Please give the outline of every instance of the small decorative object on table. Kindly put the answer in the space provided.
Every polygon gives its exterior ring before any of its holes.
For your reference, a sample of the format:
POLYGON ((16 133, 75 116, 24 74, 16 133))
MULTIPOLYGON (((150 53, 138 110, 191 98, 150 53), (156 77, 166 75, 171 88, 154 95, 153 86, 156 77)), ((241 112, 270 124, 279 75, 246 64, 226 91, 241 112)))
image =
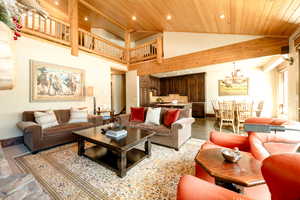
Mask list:
POLYGON ((105 132, 106 136, 116 139, 120 139, 126 137, 127 135, 127 131, 123 129, 124 130, 109 130, 105 132))
POLYGON ((226 161, 233 163, 234 163, 238 162, 241 158, 241 155, 239 150, 236 146, 233 150, 231 149, 223 149, 221 150, 222 154, 226 161))

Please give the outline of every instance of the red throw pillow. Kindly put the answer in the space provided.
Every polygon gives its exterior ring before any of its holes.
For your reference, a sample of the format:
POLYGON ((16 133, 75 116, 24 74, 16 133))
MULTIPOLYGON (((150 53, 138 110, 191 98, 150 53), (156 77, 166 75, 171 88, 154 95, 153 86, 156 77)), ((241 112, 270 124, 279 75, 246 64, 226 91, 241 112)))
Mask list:
POLYGON ((145 120, 145 110, 142 106, 141 108, 135 107, 131 107, 131 110, 130 121, 140 122, 144 122, 145 120))
POLYGON ((180 110, 176 109, 174 110, 167 110, 164 116, 164 125, 168 127, 170 127, 172 123, 173 123, 178 120, 180 112, 180 110))

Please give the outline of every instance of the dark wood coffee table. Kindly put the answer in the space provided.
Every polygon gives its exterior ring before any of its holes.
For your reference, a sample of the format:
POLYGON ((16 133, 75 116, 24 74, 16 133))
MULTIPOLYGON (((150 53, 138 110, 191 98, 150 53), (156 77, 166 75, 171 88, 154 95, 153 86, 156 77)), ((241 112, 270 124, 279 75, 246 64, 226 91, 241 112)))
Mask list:
POLYGON ((206 170, 209 175, 214 176, 217 184, 237 192, 243 193, 243 187, 248 187, 266 183, 261 173, 261 163, 257 160, 249 153, 245 152, 241 152, 242 158, 236 163, 230 163, 224 160, 221 152, 221 148, 216 148, 214 149, 208 149, 200 150, 196 156, 195 160, 197 164, 199 164, 202 168, 206 170), (241 186, 241 187, 236 187, 236 185, 241 186))
POLYGON ((149 138, 155 134, 155 132, 148 131, 135 128, 125 128, 128 132, 127 136, 121 139, 117 140, 111 138, 101 133, 101 126, 73 132, 77 137, 78 139, 78 156, 84 156, 112 170, 117 172, 118 176, 122 177, 126 176, 127 171, 133 167, 147 157, 151 157, 151 143, 149 138), (145 142, 144 151, 134 148, 138 145, 145 142), (96 145, 85 149, 85 141, 89 142, 96 145))

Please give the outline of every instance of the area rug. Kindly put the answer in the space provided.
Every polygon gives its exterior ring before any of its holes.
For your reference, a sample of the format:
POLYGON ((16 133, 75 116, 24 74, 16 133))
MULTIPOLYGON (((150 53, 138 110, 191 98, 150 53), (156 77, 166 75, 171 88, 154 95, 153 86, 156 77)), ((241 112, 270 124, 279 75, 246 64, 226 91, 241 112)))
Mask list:
POLYGON ((33 155, 27 155, 16 158, 16 162, 21 169, 28 173, 32 173, 50 195, 54 199, 73 200, 86 200, 90 199, 113 200, 156 200, 172 200, 176 199, 176 190, 179 179, 182 175, 189 174, 194 174, 194 159, 204 140, 190 139, 187 143, 183 145, 179 151, 153 144, 152 147, 152 156, 144 160, 130 170, 124 178, 117 177, 116 173, 86 158, 77 155, 77 144, 71 144, 59 147, 33 155))

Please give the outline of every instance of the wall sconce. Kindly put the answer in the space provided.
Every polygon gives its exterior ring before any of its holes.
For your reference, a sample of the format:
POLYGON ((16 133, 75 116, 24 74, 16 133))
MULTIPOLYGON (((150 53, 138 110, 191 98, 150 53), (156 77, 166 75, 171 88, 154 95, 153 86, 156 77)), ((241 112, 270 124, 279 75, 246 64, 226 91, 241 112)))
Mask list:
POLYGON ((289 57, 289 55, 287 54, 285 54, 281 57, 284 57, 282 58, 290 64, 288 65, 293 65, 294 61, 294 58, 293 57, 289 57))
POLYGON ((284 58, 285 61, 288 61, 289 65, 293 65, 294 61, 294 58, 292 57, 288 57, 290 58, 284 58))

